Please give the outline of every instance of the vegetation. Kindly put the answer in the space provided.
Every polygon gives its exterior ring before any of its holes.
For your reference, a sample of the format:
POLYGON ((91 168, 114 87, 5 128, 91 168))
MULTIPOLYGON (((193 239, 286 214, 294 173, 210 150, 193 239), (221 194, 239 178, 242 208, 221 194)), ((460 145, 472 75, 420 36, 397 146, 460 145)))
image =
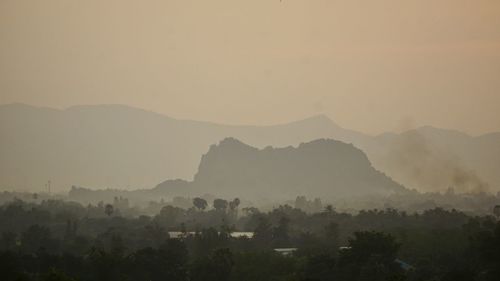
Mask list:
MULTIPOLYGON (((330 205, 317 212, 309 212, 286 205, 264 212, 252 207, 238 212, 240 200, 215 199, 211 208, 205 199, 195 198, 188 209, 166 205, 154 216, 126 216, 129 210, 117 208, 110 204, 90 205, 86 207, 76 203, 59 200, 44 200, 38 203, 28 203, 17 199, 0 207, 0 276, 5 280, 250 280, 430 280, 497 280, 500 275, 500 223, 492 216, 470 216, 459 211, 437 208, 411 214, 393 209, 377 210, 363 210, 355 214, 338 212, 330 205), (235 231, 251 231, 253 236, 230 235, 235 231), (275 251, 283 248, 294 248, 284 252, 275 251), (174 230, 182 235, 170 237, 174 230)), ((298 198, 298 203, 306 207, 320 203, 298 198)))

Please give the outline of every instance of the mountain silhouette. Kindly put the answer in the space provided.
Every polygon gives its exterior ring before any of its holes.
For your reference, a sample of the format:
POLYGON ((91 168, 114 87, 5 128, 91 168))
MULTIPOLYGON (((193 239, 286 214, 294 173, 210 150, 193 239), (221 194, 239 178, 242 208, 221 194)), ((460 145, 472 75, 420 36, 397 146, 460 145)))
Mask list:
POLYGON ((475 178, 485 181, 474 186, 487 185, 494 190, 500 185, 500 132, 474 137, 454 131, 425 127, 398 134, 388 133, 377 136, 371 136, 343 128, 324 115, 320 115, 294 122, 270 126, 234 126, 187 120, 179 120, 155 113, 121 105, 100 105, 76 106, 62 110, 18 104, 0 105, 0 189, 42 191, 47 181, 51 180, 53 190, 66 190, 73 185, 101 188, 133 189, 150 188, 166 179, 183 179, 190 182, 197 171, 200 156, 213 144, 227 137, 233 137, 256 148, 294 146, 317 139, 328 138, 350 143, 363 150, 375 167, 410 188, 446 188, 456 182, 447 178, 436 180, 434 171, 458 162, 459 168, 443 173, 455 177, 455 171, 474 172, 465 183, 470 186, 475 178), (407 161, 409 157, 419 153, 411 153, 415 143, 426 146, 423 150, 430 153, 422 161, 407 161), (430 169, 426 169, 428 163, 442 163, 430 169))
POLYGON ((218 195, 220 194, 228 198, 241 196, 246 198, 263 199, 269 198, 284 199, 291 199, 298 195, 327 198, 386 193, 404 191, 403 187, 373 168, 367 157, 363 152, 352 145, 338 141, 326 139, 319 139, 293 147, 276 148, 270 147, 259 149, 252 147, 233 138, 226 138, 217 145, 212 145, 207 153, 203 155, 197 173, 194 178, 193 187, 195 194, 205 192, 218 195))
POLYGON ((374 195, 385 195, 407 191, 404 187, 382 173, 373 168, 365 153, 351 144, 329 139, 320 139, 301 144, 296 147, 291 146, 280 148, 267 147, 260 149, 248 145, 234 138, 226 138, 217 144, 211 145, 207 153, 203 155, 193 181, 177 180, 167 180, 150 189, 144 189, 132 191, 110 190, 91 190, 87 188, 73 187, 69 194, 70 199, 85 203, 100 200, 111 200, 115 197, 121 196, 131 198, 136 202, 146 202, 160 198, 173 198, 177 196, 193 197, 207 195, 223 198, 240 198, 257 202, 278 202, 294 199, 298 194, 313 198, 334 199, 374 195))

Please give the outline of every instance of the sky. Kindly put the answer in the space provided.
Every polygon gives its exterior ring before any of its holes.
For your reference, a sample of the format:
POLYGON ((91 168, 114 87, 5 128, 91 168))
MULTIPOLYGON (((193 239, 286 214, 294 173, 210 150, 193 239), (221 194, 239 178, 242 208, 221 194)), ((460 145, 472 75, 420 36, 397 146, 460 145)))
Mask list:
POLYGON ((476 135, 500 130, 500 0, 380 0, 376 1, 336 0, 218 0, 205 1, 89 0, 84 1, 62 0, 27 1, 23 0, 0 0, 0 104, 18 102, 34 105, 61 108, 83 104, 123 104, 158 112, 176 118, 210 121, 219 123, 264 125, 288 122, 319 114, 325 114, 341 126, 371 134, 401 130, 408 126, 428 125, 459 130, 476 135))

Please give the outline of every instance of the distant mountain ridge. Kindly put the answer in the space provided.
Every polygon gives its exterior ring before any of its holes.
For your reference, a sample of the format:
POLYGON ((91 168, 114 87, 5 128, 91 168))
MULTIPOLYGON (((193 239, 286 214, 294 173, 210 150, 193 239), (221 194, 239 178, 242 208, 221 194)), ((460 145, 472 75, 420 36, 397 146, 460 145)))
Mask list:
POLYGON ((409 191, 400 184, 373 168, 365 153, 352 145, 329 139, 319 139, 293 147, 274 148, 269 146, 262 149, 255 148, 233 138, 226 138, 217 144, 211 145, 207 153, 203 155, 193 181, 177 180, 167 180, 150 189, 129 191, 111 190, 92 190, 84 188, 73 187, 69 193, 69 198, 78 202, 93 203, 97 200, 111 201, 115 197, 121 196, 134 199, 135 203, 161 199, 170 200, 178 196, 190 198, 198 196, 206 196, 222 198, 238 198, 263 203, 281 202, 294 199, 299 195, 327 200, 354 198, 378 195, 386 196, 397 193, 401 194, 409 191))
POLYGON ((168 180, 158 185, 151 191, 168 199, 178 195, 190 197, 206 194, 224 198, 231 198, 238 197, 253 200, 263 201, 278 200, 292 200, 298 195, 305 195, 312 198, 330 199, 372 195, 384 195, 405 192, 405 188, 382 173, 374 169, 364 153, 350 144, 328 139, 319 139, 293 147, 276 148, 270 147, 259 149, 243 143, 233 138, 226 138, 217 144, 211 146, 208 152, 202 156, 198 170, 192 182, 184 182, 176 180, 168 180))
POLYGON ((227 137, 233 137, 256 148, 294 146, 320 138, 329 138, 353 144, 364 151, 374 166, 410 188, 434 189, 444 189, 451 185, 480 188, 485 186, 492 190, 500 190, 500 132, 474 137, 452 131, 425 127, 398 134, 389 133, 373 136, 342 128, 323 115, 316 116, 299 121, 273 126, 236 126, 186 120, 179 120, 156 113, 120 105, 75 106, 64 110, 36 107, 20 104, 0 105, 0 189, 12 189, 42 191, 46 182, 51 179, 53 190, 66 190, 73 185, 106 188, 128 189, 149 188, 169 178, 179 178, 191 180, 197 169, 200 157, 211 145, 227 137), (447 176, 440 178, 432 170, 439 170, 452 164, 457 166, 440 173, 447 176), (412 158, 423 153, 413 153, 412 150, 424 152, 425 157, 416 161, 408 161, 412 158), (462 174, 466 174, 466 180, 462 180, 462 174))
POLYGON ((310 197, 333 198, 374 194, 388 194, 394 192, 401 192, 405 190, 402 186, 373 168, 365 153, 352 145, 329 139, 320 139, 301 144, 296 147, 273 148, 269 147, 258 149, 245 144, 233 138, 226 138, 217 145, 212 145, 209 151, 202 157, 198 171, 194 178, 194 184, 201 191, 207 190, 215 195, 218 191, 225 194, 227 198, 241 196, 262 199, 269 198, 292 199, 299 195, 306 195, 310 197))

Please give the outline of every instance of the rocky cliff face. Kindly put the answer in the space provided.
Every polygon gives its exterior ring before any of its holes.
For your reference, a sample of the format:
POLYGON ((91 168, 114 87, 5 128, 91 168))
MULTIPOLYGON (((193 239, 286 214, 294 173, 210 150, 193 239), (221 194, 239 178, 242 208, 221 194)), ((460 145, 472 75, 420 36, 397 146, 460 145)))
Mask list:
POLYGON ((241 198, 247 200, 263 202, 274 202, 293 199, 298 196, 317 197, 327 200, 332 199, 387 194, 407 191, 404 187, 382 173, 373 168, 364 152, 350 144, 328 139, 321 139, 301 144, 296 147, 291 146, 280 148, 267 147, 262 149, 255 148, 232 138, 227 138, 216 144, 211 146, 208 152, 202 156, 198 171, 195 175, 193 181, 175 180, 168 180, 161 183, 152 189, 132 191, 93 191, 85 189, 83 193, 76 189, 71 192, 75 200, 88 200, 96 197, 101 198, 105 195, 109 197, 118 196, 132 197, 144 201, 161 198, 170 199, 176 196, 194 197, 208 194, 223 198, 241 198))
POLYGON ((321 139, 301 144, 297 147, 274 148, 270 147, 259 149, 247 145, 233 138, 226 138, 217 145, 212 145, 207 153, 203 156, 193 183, 193 191, 229 197, 241 197, 257 199, 289 199, 299 195, 334 198, 405 191, 403 187, 382 173, 374 169, 364 153, 352 145, 333 140, 321 139))

